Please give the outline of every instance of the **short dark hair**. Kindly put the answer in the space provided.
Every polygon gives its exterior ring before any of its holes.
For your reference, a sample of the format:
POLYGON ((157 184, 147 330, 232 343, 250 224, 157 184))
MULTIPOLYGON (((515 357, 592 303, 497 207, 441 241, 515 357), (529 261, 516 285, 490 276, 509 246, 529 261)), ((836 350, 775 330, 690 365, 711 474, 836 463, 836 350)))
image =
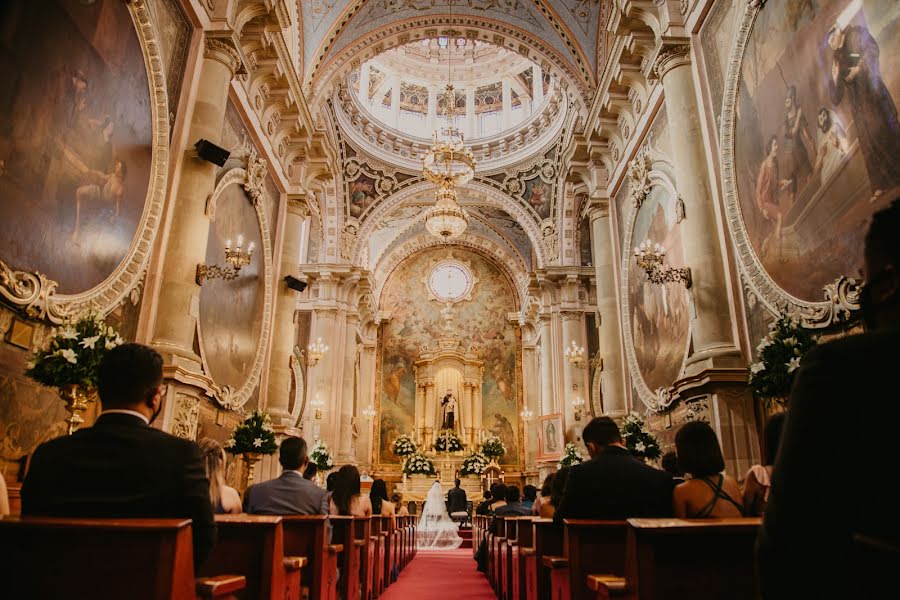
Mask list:
POLYGON ((688 473, 695 477, 706 477, 722 472, 725 467, 724 459, 716 433, 706 421, 689 421, 680 428, 675 437, 675 443, 679 466, 684 473, 688 473))
POLYGON ((281 443, 279 457, 279 461, 282 467, 286 470, 297 470, 307 462, 307 444, 303 438, 290 436, 284 439, 281 443))
POLYGON ((582 433, 582 437, 585 444, 591 442, 602 446, 606 446, 613 443, 621 443, 622 439, 618 426, 613 419, 604 416, 592 419, 584 429, 582 433))
POLYGON ((461 485, 461 480, 457 478, 456 480, 455 478, 455 486, 458 487, 461 485))
POLYGON ((494 499, 499 501, 501 500, 505 500, 507 491, 507 487, 504 483, 499 483, 496 488, 492 493, 494 499))
POLYGON ((312 480, 317 473, 318 469, 316 463, 311 462, 307 464, 307 465, 303 473, 304 478, 308 480, 312 480))
POLYGON ((133 406, 142 402, 162 384, 163 374, 163 358, 157 351, 147 346, 135 343, 126 343, 107 352, 100 363, 98 375, 98 391, 103 407, 109 408, 133 406))
POLYGON ((542 485, 541 492, 542 497, 550 498, 552 491, 553 482, 556 476, 556 472, 550 472, 546 477, 542 485))
POLYGON ((511 486, 507 486, 506 491, 505 498, 507 502, 518 502, 521 496, 520 491, 518 487, 514 485, 509 485, 511 486))
POLYGON ((766 465, 774 465, 780 443, 786 415, 785 411, 773 415, 766 424, 764 431, 766 465))
POLYGON ((557 472, 553 480, 551 495, 551 503, 554 508, 558 508, 563 497, 570 469, 569 467, 562 467, 557 472))
MULTIPOLYGON (((872 263, 874 258, 893 265, 895 269, 900 270, 900 238, 897 234, 900 228, 900 192, 897 192, 888 207, 874 214, 865 238, 865 257, 868 263, 872 263)), ((869 273, 870 277, 875 274, 869 273)))
POLYGON ((333 491, 337 477, 337 472, 331 472, 326 478, 326 491, 333 491))
POLYGON ((537 497, 537 488, 533 485, 529 484, 524 486, 523 491, 523 498, 526 500, 535 500, 537 497))
POLYGON ((682 477, 683 473, 679 467, 677 453, 670 450, 663 454, 661 458, 661 465, 663 470, 675 477, 682 477))

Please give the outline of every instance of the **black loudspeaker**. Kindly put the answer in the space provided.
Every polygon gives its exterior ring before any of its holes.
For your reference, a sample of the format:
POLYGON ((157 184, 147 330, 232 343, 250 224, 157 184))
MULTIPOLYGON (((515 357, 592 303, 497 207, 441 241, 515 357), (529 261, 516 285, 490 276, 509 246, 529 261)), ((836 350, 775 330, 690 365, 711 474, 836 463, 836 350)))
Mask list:
POLYGON ((300 292, 304 291, 307 286, 307 283, 294 277, 290 275, 285 275, 284 280, 289 288, 300 292))
POLYGON ((194 146, 197 152, 198 156, 202 159, 222 167, 230 156, 230 152, 204 139, 199 139, 194 146))

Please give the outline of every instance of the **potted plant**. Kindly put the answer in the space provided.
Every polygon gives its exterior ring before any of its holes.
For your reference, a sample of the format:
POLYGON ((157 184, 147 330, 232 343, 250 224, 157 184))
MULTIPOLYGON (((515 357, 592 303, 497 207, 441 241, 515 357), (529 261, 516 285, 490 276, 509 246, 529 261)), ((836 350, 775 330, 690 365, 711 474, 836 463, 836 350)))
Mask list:
POLYGON ((570 467, 582 463, 585 459, 575 444, 570 442, 565 445, 563 456, 558 462, 558 467, 570 467))
POLYGON ((418 450, 417 446, 410 435, 406 434, 402 434, 393 441, 391 448, 392 451, 396 456, 403 457, 413 454, 418 450))
POLYGON ((638 413, 633 411, 624 418, 620 431, 621 435, 626 446, 633 455, 644 461, 651 460, 655 460, 661 456, 661 449, 658 439, 646 427, 644 421, 638 413))
POLYGON ((461 438, 454 429, 442 429, 437 435, 433 450, 440 452, 454 452, 461 451, 465 448, 461 438))
POLYGON ((334 461, 327 444, 318 439, 314 445, 310 454, 310 460, 315 464, 319 472, 323 474, 323 475, 334 467, 334 461))
POLYGON ((107 326, 99 314, 89 314, 78 319, 74 322, 67 322, 57 329, 53 329, 47 346, 35 352, 27 364, 26 376, 43 385, 56 388, 66 404, 68 429, 70 436, 84 421, 82 416, 89 403, 95 401, 100 362, 109 350, 126 342, 112 327, 107 326))
POLYGON ((483 473, 489 462, 486 456, 481 451, 474 451, 463 459, 459 473, 462 476, 479 476, 483 473))
POLYGON ((419 451, 404 458, 401 468, 404 475, 419 475, 432 476, 436 474, 436 470, 434 462, 419 451))
POLYGON ((260 461, 263 455, 272 455, 278 447, 269 415, 263 411, 254 410, 251 414, 235 427, 230 438, 224 444, 225 450, 231 454, 240 455, 244 463, 241 485, 242 489, 246 489, 253 482, 255 465, 260 461))
POLYGON ((488 458, 496 461, 504 455, 506 451, 506 449, 503 443, 497 435, 489 435, 483 440, 481 447, 481 453, 488 458))
POLYGON ((800 326, 799 321, 784 313, 770 325, 770 333, 762 339, 756 349, 760 360, 750 366, 750 373, 748 381, 754 396, 762 401, 768 415, 785 409, 795 372, 799 367, 802 356, 817 343, 808 330, 800 326))

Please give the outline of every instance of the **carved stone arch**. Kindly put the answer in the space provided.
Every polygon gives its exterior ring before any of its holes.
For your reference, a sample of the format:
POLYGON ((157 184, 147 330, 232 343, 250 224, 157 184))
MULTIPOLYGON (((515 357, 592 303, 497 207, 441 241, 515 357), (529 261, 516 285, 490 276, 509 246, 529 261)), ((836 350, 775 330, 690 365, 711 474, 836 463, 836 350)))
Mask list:
MULTIPOLYGON (((546 259, 542 247, 542 237, 538 223, 522 204, 506 194, 487 185, 473 181, 462 188, 461 195, 464 199, 464 190, 469 190, 479 195, 482 204, 503 209, 516 219, 528 236, 536 256, 536 268, 543 268, 546 259)), ((427 182, 421 182, 405 188, 386 198, 378 204, 376 208, 367 214, 359 230, 357 243, 352 254, 352 264, 361 264, 361 258, 366 246, 365 242, 377 226, 388 215, 403 203, 425 192, 434 192, 435 185, 427 182)))
POLYGON ((585 67, 577 68, 556 49, 534 34, 501 21, 468 15, 454 16, 450 25, 448 15, 429 15, 394 22, 369 32, 345 45, 325 62, 324 57, 331 52, 330 48, 320 49, 317 56, 310 66, 303 83, 304 91, 309 94, 311 107, 321 107, 323 99, 330 95, 334 85, 345 77, 354 66, 387 50, 423 37, 426 29, 435 30, 439 35, 451 32, 491 43, 500 42, 505 48, 528 56, 560 80, 562 89, 573 87, 578 104, 578 112, 586 116, 591 97, 591 89, 593 85, 593 74, 585 67))

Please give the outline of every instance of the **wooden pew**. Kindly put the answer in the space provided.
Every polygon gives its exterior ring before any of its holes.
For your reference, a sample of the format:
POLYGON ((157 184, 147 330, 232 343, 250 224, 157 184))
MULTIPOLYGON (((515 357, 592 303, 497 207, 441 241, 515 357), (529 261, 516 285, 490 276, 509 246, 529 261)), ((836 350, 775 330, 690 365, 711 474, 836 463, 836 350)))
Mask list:
POLYGON ((0 577, 4 597, 34 600, 65 598, 128 598, 134 600, 194 600, 200 598, 230 599, 247 584, 244 576, 230 575, 195 579, 194 573, 191 523, 190 519, 77 519, 26 517, 7 517, 0 520, 0 540, 5 551, 0 562, 0 577))
POLYGON ((490 575, 489 580, 496 594, 500 597, 500 547, 505 541, 505 517, 501 517, 493 516, 491 523, 489 537, 488 571, 490 575))
POLYGON ((526 580, 526 599, 531 600, 545 600, 549 598, 551 593, 550 572, 542 565, 542 556, 561 556, 563 552, 563 528, 555 525, 552 519, 532 519, 533 533, 533 544, 530 551, 523 551, 525 556, 526 580))
POLYGON ((217 539, 210 555, 200 569, 198 574, 205 576, 223 572, 238 573, 246 577, 246 597, 275 600, 300 600, 301 586, 301 568, 306 565, 306 557, 285 557, 281 516, 229 515, 217 515, 215 519, 217 527, 217 539))
POLYGON ((753 600, 758 598, 754 559, 754 545, 761 518, 741 518, 737 519, 629 519, 626 546, 625 578, 590 576, 587 584, 596 589, 596 598, 607 598, 618 595, 631 600, 697 600, 727 598, 731 600, 753 600))
POLYGON ((303 582, 308 582, 309 594, 310 600, 337 600, 337 574, 338 558, 343 551, 343 546, 331 543, 328 515, 293 515, 281 517, 284 535, 284 551, 287 556, 306 556, 307 565, 302 576, 303 582))
POLYGON ((587 586, 587 576, 594 574, 601 574, 625 577, 625 554, 627 531, 628 527, 625 521, 592 520, 582 519, 566 519, 565 523, 564 542, 564 552, 567 560, 568 580, 561 584, 563 588, 552 592, 554 598, 567 595, 574 600, 590 600, 596 596, 587 586))
MULTIPOLYGON (((518 582, 520 576, 519 561, 519 537, 523 529, 531 529, 531 522, 534 517, 526 516, 505 518, 506 539, 501 547, 500 566, 501 575, 500 579, 501 589, 500 599, 519 600, 519 591, 521 587, 518 582)), ((530 547, 532 536, 530 532, 522 535, 526 538, 530 547)))
POLYGON ((384 588, 384 548, 385 544, 382 532, 382 522, 380 517, 371 519, 370 546, 370 552, 372 556, 371 563, 373 567, 372 582, 372 599, 380 596, 384 588))
POLYGON ((524 599, 526 595, 525 564, 525 552, 533 550, 533 527, 532 522, 536 517, 516 517, 518 522, 515 541, 510 548, 511 580, 510 597, 516 600, 524 599))
POLYGON ((361 600, 371 600, 373 591, 374 567, 374 557, 373 553, 374 545, 371 538, 372 524, 372 518, 366 518, 356 517, 354 520, 354 543, 359 546, 359 596, 361 600))
POLYGON ((358 539, 357 535, 367 534, 358 530, 357 521, 369 521, 370 517, 337 516, 331 515, 330 520, 332 527, 332 541, 344 548, 339 557, 340 573, 338 584, 340 598, 347 600, 356 600, 360 597, 362 554, 367 545, 367 538, 358 539))

